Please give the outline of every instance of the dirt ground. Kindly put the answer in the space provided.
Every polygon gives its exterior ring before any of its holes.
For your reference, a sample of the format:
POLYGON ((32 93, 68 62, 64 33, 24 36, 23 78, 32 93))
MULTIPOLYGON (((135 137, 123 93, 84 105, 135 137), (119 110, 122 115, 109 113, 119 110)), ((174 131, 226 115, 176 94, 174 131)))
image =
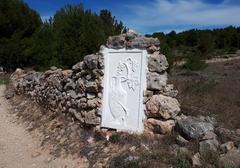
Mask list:
POLYGON ((49 154, 49 150, 43 150, 40 145, 40 141, 38 138, 38 136, 33 134, 31 135, 26 131, 26 127, 22 124, 16 123, 16 119, 14 115, 10 114, 11 109, 11 105, 7 102, 3 95, 5 89, 5 85, 0 85, 0 168, 73 168, 88 167, 79 161, 79 160, 71 158, 71 156, 63 158, 59 157, 57 158, 49 154))

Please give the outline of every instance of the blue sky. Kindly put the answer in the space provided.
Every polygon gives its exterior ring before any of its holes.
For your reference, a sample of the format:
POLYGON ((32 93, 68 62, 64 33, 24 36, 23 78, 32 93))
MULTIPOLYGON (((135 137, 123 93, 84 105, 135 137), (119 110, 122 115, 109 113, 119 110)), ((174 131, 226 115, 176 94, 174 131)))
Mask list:
POLYGON ((55 11, 67 4, 72 4, 83 3, 85 8, 93 11, 97 13, 102 9, 109 9, 117 19, 122 21, 128 27, 138 32, 143 34, 155 32, 167 32, 174 30, 178 32, 189 29, 196 28, 200 29, 225 27, 231 25, 236 26, 240 26, 240 0, 119 0, 121 1, 113 0, 24 0, 29 6, 39 12, 42 18, 44 19, 54 15, 55 11))

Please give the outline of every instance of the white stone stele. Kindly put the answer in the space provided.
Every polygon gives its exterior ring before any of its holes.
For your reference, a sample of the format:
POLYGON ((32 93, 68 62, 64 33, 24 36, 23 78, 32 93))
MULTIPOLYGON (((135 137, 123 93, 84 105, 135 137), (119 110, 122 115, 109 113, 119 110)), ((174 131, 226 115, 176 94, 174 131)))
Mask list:
POLYGON ((140 133, 143 132, 144 126, 144 110, 143 99, 144 91, 146 88, 147 50, 131 49, 132 50, 120 49, 118 50, 105 48, 101 51, 104 55, 104 86, 102 114, 102 118, 101 127, 110 128, 116 129, 122 131, 136 132, 140 133))

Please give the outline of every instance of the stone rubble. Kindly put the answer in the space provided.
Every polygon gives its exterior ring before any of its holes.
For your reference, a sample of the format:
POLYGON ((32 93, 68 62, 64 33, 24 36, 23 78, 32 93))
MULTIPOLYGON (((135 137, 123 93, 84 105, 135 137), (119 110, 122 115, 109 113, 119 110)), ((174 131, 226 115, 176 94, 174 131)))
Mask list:
MULTIPOLYGON (((146 49, 148 53, 147 74, 147 87, 144 93, 145 115, 144 124, 144 132, 152 134, 160 134, 169 135, 175 129, 180 133, 176 137, 176 145, 180 147, 184 153, 189 153, 186 146, 190 144, 192 140, 199 140, 199 151, 191 156, 193 167, 202 166, 201 159, 209 153, 217 153, 221 151, 220 161, 222 165, 240 167, 240 130, 234 131, 219 127, 215 129, 216 123, 215 118, 205 117, 196 117, 180 115, 180 104, 176 98, 178 91, 174 89, 173 85, 168 83, 167 73, 168 63, 165 56, 160 53, 159 40, 155 38, 149 38, 138 35, 134 32, 128 32, 128 33, 110 37, 107 42, 106 47, 113 49, 120 49, 124 48, 129 49, 146 49)), ((6 94, 6 98, 10 98, 16 94, 23 94, 28 96, 48 110, 53 111, 54 114, 69 113, 84 126, 100 127, 102 111, 101 112, 103 93, 104 61, 102 51, 104 47, 102 45, 98 53, 85 56, 83 60, 75 65, 69 70, 64 70, 53 67, 49 70, 45 72, 39 72, 31 71, 26 73, 22 70, 18 69, 12 74, 10 78, 15 89, 15 93, 6 94)), ((107 130, 103 128, 102 131, 107 130)))
MULTIPOLYGON (((17 69, 11 78, 17 93, 27 95, 37 102, 41 103, 46 109, 59 113, 70 113, 84 125, 99 126, 101 121, 101 112, 103 88, 104 67, 103 50, 105 46, 101 46, 99 52, 95 54, 91 54, 84 57, 83 61, 76 64, 69 70, 63 70, 56 67, 52 67, 47 71, 42 73, 33 71, 25 73, 22 69, 17 69)), ((112 49, 120 49, 124 48, 129 49, 138 49, 147 50, 148 54, 147 71, 147 89, 144 96, 144 102, 146 106, 145 112, 146 116, 144 124, 149 132, 154 132, 158 129, 157 133, 166 134, 170 133, 175 125, 174 117, 177 116, 180 111, 179 102, 174 98, 177 94, 177 91, 173 89, 173 85, 167 84, 167 73, 168 63, 166 58, 160 51, 160 41, 156 38, 150 38, 138 35, 138 34, 130 30, 128 33, 110 37, 107 42, 106 47, 112 49), (160 130, 155 127, 160 128, 160 130)))

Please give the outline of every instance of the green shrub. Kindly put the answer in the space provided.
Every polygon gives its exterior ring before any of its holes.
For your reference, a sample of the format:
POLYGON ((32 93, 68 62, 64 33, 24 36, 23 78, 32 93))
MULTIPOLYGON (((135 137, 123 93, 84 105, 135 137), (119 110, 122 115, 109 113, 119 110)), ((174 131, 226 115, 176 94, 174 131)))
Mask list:
POLYGON ((200 56, 196 55, 197 56, 189 56, 187 59, 187 61, 184 66, 185 69, 194 71, 201 70, 205 68, 206 68, 207 65, 206 64, 204 60, 202 60, 200 56))
POLYGON ((121 138, 120 139, 120 135, 121 134, 115 133, 111 135, 109 139, 110 142, 113 143, 119 143, 121 138))
POLYGON ((191 168, 191 166, 190 161, 183 157, 179 157, 178 159, 177 157, 176 164, 176 168, 191 168))

